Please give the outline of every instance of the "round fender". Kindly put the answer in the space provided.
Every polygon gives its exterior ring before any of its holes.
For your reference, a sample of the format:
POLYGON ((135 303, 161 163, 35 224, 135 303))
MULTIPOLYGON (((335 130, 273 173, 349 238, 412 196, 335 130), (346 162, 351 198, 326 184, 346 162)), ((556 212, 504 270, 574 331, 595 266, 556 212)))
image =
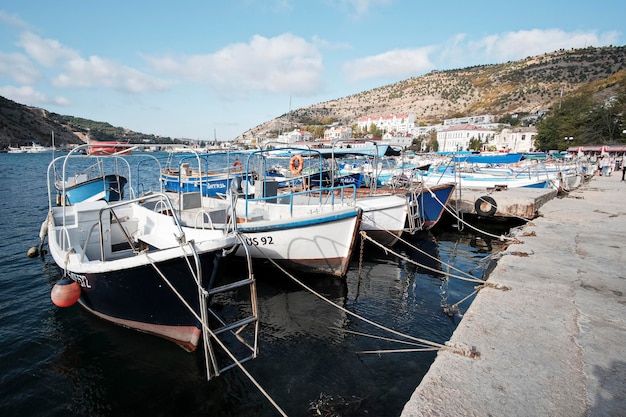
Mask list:
POLYGON ((475 202, 474 206, 476 213, 480 216, 487 217, 491 217, 496 213, 497 209, 497 205, 495 201, 492 197, 488 196, 483 196, 478 198, 475 202))

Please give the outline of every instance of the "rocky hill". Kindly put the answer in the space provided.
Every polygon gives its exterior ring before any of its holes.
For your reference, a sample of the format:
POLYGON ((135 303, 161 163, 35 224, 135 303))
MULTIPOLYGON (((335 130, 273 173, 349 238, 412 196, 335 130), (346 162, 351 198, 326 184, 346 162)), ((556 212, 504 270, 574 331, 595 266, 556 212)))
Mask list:
POLYGON ((4 148, 9 145, 23 145, 32 142, 36 142, 46 146, 50 146, 52 139, 52 133, 54 130, 55 140, 55 144, 64 144, 81 143, 80 139, 68 125, 62 117, 39 108, 26 106, 19 104, 0 96, 0 147, 4 148))
POLYGON ((445 71, 433 71, 428 74, 345 97, 297 109, 245 132, 245 136, 273 134, 286 125, 300 124, 307 125, 336 121, 349 126, 359 117, 408 112, 414 113, 417 123, 436 124, 446 118, 485 114, 503 115, 518 113, 533 113, 550 108, 565 96, 593 85, 596 98, 601 100, 614 94, 615 82, 610 80, 617 74, 626 72, 626 46, 591 48, 562 50, 503 64, 477 66, 445 71))
POLYGON ((53 133, 56 146, 63 147, 68 145, 86 143, 88 134, 91 139, 105 141, 118 141, 138 143, 147 141, 153 143, 170 143, 174 142, 168 137, 160 137, 131 131, 121 127, 115 127, 105 122, 101 122, 48 112, 43 109, 19 104, 0 96, 0 149, 4 149, 10 145, 25 145, 34 142, 50 147, 53 133))
MULTIPOLYGON (((442 71, 433 71, 424 75, 349 96, 297 109, 253 128, 244 133, 240 138, 254 135, 271 137, 280 131, 294 126, 321 125, 337 122, 351 126, 358 117, 413 112, 417 121, 427 125, 441 122, 444 118, 485 114, 502 115, 532 113, 549 109, 569 94, 591 90, 596 99, 601 100, 615 94, 616 85, 626 79, 626 46, 561 50, 512 62, 442 71)), ((88 130, 92 139, 133 141, 147 139, 156 143, 168 142, 172 139, 146 135, 104 123, 55 114, 39 108, 24 106, 0 96, 0 148, 35 140, 44 145, 50 144, 51 132, 55 132, 55 141, 58 145, 82 142, 88 130)))

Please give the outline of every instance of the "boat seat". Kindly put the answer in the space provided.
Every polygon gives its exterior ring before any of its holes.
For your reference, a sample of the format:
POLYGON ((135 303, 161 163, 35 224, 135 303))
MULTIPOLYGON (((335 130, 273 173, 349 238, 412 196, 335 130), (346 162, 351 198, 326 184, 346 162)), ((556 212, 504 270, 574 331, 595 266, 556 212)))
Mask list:
POLYGON ((176 239, 174 235, 165 235, 162 233, 150 233, 138 237, 138 241, 147 245, 152 248, 160 250, 172 248, 180 246, 176 239))

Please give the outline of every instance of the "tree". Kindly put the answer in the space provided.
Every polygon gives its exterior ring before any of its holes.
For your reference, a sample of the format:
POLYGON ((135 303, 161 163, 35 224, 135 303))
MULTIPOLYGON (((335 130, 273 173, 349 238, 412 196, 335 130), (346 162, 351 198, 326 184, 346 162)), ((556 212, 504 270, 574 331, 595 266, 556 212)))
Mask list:
POLYGON ((596 139, 587 128, 590 122, 589 116, 594 106, 591 96, 587 94, 579 94, 564 98, 560 104, 555 108, 542 120, 538 123, 538 133, 535 142, 536 149, 543 151, 554 150, 563 150, 570 146, 580 145, 588 143, 594 142, 596 139), (572 142, 565 139, 571 137, 575 138, 572 142))
POLYGON ((437 152, 438 150, 439 144, 437 140, 437 133, 434 129, 429 132, 430 137, 427 143, 427 148, 426 150, 430 152, 437 152))
POLYGON ((478 138, 472 137, 469 142, 468 148, 470 148, 468 150, 476 151, 480 151, 482 147, 482 141, 478 138))
POLYGON ((566 97, 544 118, 538 124, 538 133, 535 143, 538 150, 546 151, 551 149, 564 150, 571 146, 598 144, 625 143, 626 137, 623 132, 626 125, 624 118, 626 114, 626 76, 613 81, 618 93, 613 96, 600 102, 594 101, 591 91, 586 91, 566 97))

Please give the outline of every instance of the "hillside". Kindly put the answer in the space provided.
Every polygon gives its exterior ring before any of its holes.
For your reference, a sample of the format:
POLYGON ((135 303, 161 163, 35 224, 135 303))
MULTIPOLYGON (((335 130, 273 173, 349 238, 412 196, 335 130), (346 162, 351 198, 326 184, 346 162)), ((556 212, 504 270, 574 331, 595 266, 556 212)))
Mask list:
MULTIPOLYGON (((358 117, 410 112, 415 114, 416 121, 425 125, 439 123, 445 118, 485 114, 506 115, 516 113, 532 113, 549 109, 569 94, 590 90, 598 101, 614 95, 616 86, 626 78, 626 46, 611 47, 562 50, 507 63, 433 72, 424 75, 349 96, 297 109, 246 131, 239 138, 256 135, 269 137, 286 128, 292 129, 294 125, 323 125, 335 122, 351 126, 358 117)), ((52 130, 58 145, 83 142, 86 132, 95 140, 149 141, 157 143, 171 142, 170 138, 156 137, 135 132, 106 123, 55 114, 42 109, 21 105, 0 96, 0 147, 4 148, 10 144, 26 143, 34 140, 49 146, 52 130)))
POLYGON ((47 146, 51 144, 53 130, 55 137, 55 143, 62 144, 80 143, 80 140, 59 116, 50 113, 43 109, 21 105, 5 98, 0 96, 0 147, 4 148, 9 145, 14 145, 27 144, 34 141, 47 146))
POLYGON ((461 115, 465 116, 485 114, 503 115, 517 113, 533 113, 550 108, 563 97, 594 84, 594 94, 599 100, 614 94, 614 83, 604 81, 621 72, 626 72, 626 46, 617 47, 589 48, 558 51, 502 64, 477 66, 454 70, 438 71, 349 96, 297 109, 245 132, 245 136, 266 134, 278 131, 283 126, 297 124, 309 125, 334 121, 349 125, 358 117, 410 112, 415 114, 416 121, 427 125, 439 123, 444 119, 461 115))

